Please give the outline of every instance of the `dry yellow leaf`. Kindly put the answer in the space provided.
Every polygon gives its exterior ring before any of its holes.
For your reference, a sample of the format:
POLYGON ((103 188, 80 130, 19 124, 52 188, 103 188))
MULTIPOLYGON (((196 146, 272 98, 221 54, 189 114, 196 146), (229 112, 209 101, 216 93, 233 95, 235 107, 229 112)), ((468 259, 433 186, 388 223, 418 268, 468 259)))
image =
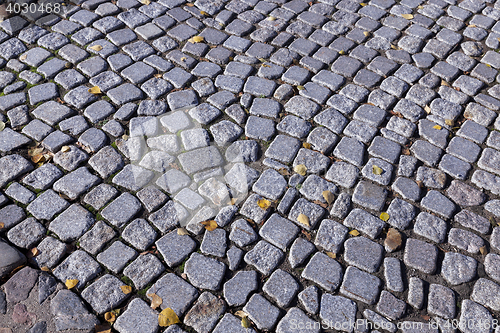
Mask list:
POLYGON ((43 154, 38 154, 36 155, 31 158, 34 163, 43 163, 45 160, 45 158, 43 154))
POLYGON ((400 49, 395 45, 392 44, 390 45, 392 49, 396 50, 400 49))
POLYGON ((490 64, 486 64, 486 66, 491 68, 491 65, 490 64))
POLYGON ((0 132, 4 130, 5 128, 5 123, 2 121, 0 121, 0 132))
POLYGON ((147 296, 152 298, 151 304, 151 308, 154 309, 155 309, 162 304, 163 301, 161 297, 154 293, 150 293, 152 294, 147 294, 147 296))
POLYGON ((111 312, 106 312, 104 316, 104 318, 107 322, 112 323, 116 320, 116 316, 114 312, 110 311, 111 312))
POLYGON ((132 287, 131 287, 127 285, 124 285, 120 287, 122 291, 124 294, 128 294, 132 292, 132 287))
POLYGON ((204 37, 202 36, 195 36, 193 37, 187 40, 189 41, 187 42, 194 43, 192 44, 197 43, 204 41, 204 37))
POLYGON ((243 328, 250 328, 251 326, 251 324, 248 318, 247 317, 243 317, 241 321, 241 324, 243 328))
POLYGON ((336 253, 330 252, 326 252, 327 256, 333 259, 337 258, 336 257, 336 253))
POLYGON ((127 139, 128 141, 129 136, 125 134, 123 136, 122 134, 122 139, 126 141, 127 139))
POLYGON ((486 246, 482 246, 481 248, 480 246, 480 250, 479 248, 481 254, 484 255, 486 255, 488 253, 487 250, 486 246))
POLYGON ((41 270, 46 272, 50 272, 50 269, 46 266, 44 266, 40 268, 41 270))
POLYGON ((375 165, 374 166, 373 164, 372 169, 373 174, 377 175, 381 175, 383 173, 383 169, 375 165))
POLYGON ((261 209, 265 210, 269 208, 271 204, 271 202, 269 200, 265 199, 259 199, 258 201, 257 199, 257 204, 261 209))
POLYGON ((370 32, 366 31, 364 31, 363 34, 367 37, 369 37, 371 35, 370 32))
POLYGON ((141 0, 139 1, 145 5, 148 5, 152 2, 149 0, 141 0))
POLYGON ((334 202, 334 196, 332 192, 328 190, 326 190, 322 192, 323 197, 329 205, 334 202))
POLYGON ((266 61, 266 59, 262 58, 258 58, 259 61, 263 63, 267 62, 266 61))
POLYGON ((29 149, 28 153, 30 157, 31 156, 34 156, 42 153, 44 149, 45 148, 32 148, 34 149, 29 149))
POLYGON ((204 11, 200 11, 200 14, 205 16, 209 16, 209 14, 208 13, 204 11))
POLYGON ((185 62, 187 59, 187 57, 182 57, 179 59, 183 62, 185 62))
POLYGON ((421 5, 420 5, 416 8, 421 9, 425 8, 421 5))
POLYGON ((77 285, 79 281, 78 279, 67 279, 65 283, 66 287, 69 289, 71 289, 77 285))
POLYGON ((177 234, 182 236, 183 235, 187 235, 189 234, 187 230, 184 228, 178 228, 177 230, 177 234))
POLYGON ((286 176, 290 175, 289 171, 285 168, 280 168, 278 171, 281 175, 286 176))
POLYGON ((206 220, 208 221, 199 222, 204 226, 206 230, 211 231, 215 230, 218 226, 216 221, 214 220, 206 220))
POLYGON ((100 45, 95 45, 88 48, 92 50, 93 50, 97 52, 101 51, 104 48, 100 45))
POLYGON ((310 143, 304 142, 303 144, 303 148, 307 149, 311 149, 311 147, 312 147, 310 143))
POLYGON ((20 56, 19 59, 19 60, 23 61, 27 59, 27 54, 24 54, 20 56))
POLYGON ((367 3, 360 3, 360 5, 364 7, 365 6, 367 6, 367 3))
POLYGON ((186 6, 191 7, 195 6, 194 5, 193 3, 187 3, 186 6))
POLYGON ((270 16, 266 19, 269 21, 275 21, 276 19, 276 17, 270 16))
POLYGON ((413 19, 414 16, 411 14, 402 14, 401 16, 406 19, 411 20, 409 19, 413 19))
POLYGON ((234 314, 234 315, 239 317, 242 318, 247 317, 248 315, 247 313, 241 310, 237 311, 234 314))
POLYGON ((98 86, 94 86, 87 91, 95 95, 100 94, 101 94, 101 90, 98 86))
POLYGON ((159 326, 163 327, 167 327, 172 325, 175 324, 180 323, 180 321, 178 317, 174 311, 170 308, 166 308, 159 314, 158 318, 159 326))
POLYGON ((379 217, 381 217, 379 218, 385 222, 388 221, 390 217, 388 213, 384 212, 382 212, 379 217))
POLYGON ((430 107, 426 105, 424 108, 425 112, 429 114, 431 112, 431 108, 430 107))
POLYGON ((499 37, 497 39, 500 43, 500 37, 499 37))
POLYGON ((307 169, 305 165, 301 164, 294 166, 294 171, 299 174, 303 176, 307 175, 306 174, 307 169))
POLYGON ((448 86, 449 88, 450 84, 444 80, 442 80, 441 83, 442 86, 448 86))
POLYGON ((297 220, 298 222, 307 226, 310 227, 309 219, 306 215, 301 213, 301 214, 298 215, 297 220))
POLYGON ((6 225, 2 222, 0 222, 0 229, 3 229, 5 226, 6 225))
POLYGON ((449 126, 453 126, 454 125, 454 121, 451 119, 445 119, 445 124, 449 126))
POLYGON ((296 87, 298 88, 296 89, 301 90, 305 90, 305 87, 300 85, 296 87))
POLYGON ((271 66, 266 64, 262 64, 262 67, 265 67, 270 68, 271 66))
POLYGON ((340 55, 344 55, 347 53, 343 50, 340 50, 339 53, 340 55))
POLYGON ((237 203, 237 199, 236 198, 232 198, 230 202, 231 205, 235 205, 237 203))
POLYGON ((443 128, 439 125, 435 125, 434 124, 433 129, 436 129, 439 130, 443 128))
POLYGON ((470 25, 467 26, 473 28, 476 27, 478 27, 474 24, 470 24, 470 25))
POLYGON ((355 229, 352 230, 348 233, 353 236, 358 236, 360 235, 359 231, 358 231, 355 229))
POLYGON ((70 151, 70 147, 68 146, 63 146, 61 149, 61 150, 63 153, 68 152, 70 151))
POLYGON ((35 257, 40 254, 40 251, 35 247, 30 250, 32 256, 35 257))

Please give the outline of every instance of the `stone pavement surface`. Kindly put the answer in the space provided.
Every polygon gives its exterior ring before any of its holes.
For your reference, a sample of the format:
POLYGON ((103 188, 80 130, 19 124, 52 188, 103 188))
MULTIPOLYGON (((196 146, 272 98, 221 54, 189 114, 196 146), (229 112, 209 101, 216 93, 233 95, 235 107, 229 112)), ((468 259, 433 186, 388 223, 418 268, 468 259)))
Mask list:
POLYGON ((94 332, 114 313, 113 330, 121 333, 164 332, 171 333, 306 332, 427 332, 500 333, 500 140, 500 3, 493 0, 315 0, 158 0, 81 0, 63 3, 58 0, 5 17, 0 26, 0 332, 94 332), (158 314, 169 307, 181 322, 167 328, 159 327, 158 314), (161 297, 162 304, 153 310, 151 293, 161 297), (240 310, 245 312, 252 327, 243 328, 240 310), (209 231, 201 222, 215 220, 217 229, 209 231), (75 279, 77 285, 69 291, 64 282, 75 279))

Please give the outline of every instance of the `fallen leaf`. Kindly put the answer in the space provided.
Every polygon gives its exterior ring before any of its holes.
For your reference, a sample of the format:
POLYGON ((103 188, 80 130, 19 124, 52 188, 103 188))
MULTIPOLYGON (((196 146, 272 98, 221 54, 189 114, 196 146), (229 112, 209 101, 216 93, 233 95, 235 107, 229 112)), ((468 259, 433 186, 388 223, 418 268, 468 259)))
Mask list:
POLYGON ((247 313, 241 310, 237 311, 234 314, 234 315, 239 317, 242 318, 247 317, 248 315, 247 313))
POLYGON ((499 37, 497 39, 500 43, 500 37, 499 37))
POLYGON ((231 205, 235 205, 237 203, 237 199, 236 198, 232 198, 230 202, 231 205))
POLYGON ((379 218, 385 222, 388 221, 390 217, 388 213, 384 212, 382 212, 379 217, 381 217, 379 218))
POLYGON ((326 190, 322 192, 323 199, 324 198, 325 199, 328 204, 328 205, 332 204, 334 200, 334 196, 332 192, 328 190, 326 190))
POLYGON ((360 3, 360 5, 364 7, 365 6, 367 6, 367 3, 360 3))
POLYGON ((40 251, 35 247, 30 250, 32 256, 35 257, 40 254, 40 251))
POLYGON ((397 250, 401 246, 402 242, 401 234, 394 228, 389 228, 384 243, 385 246, 393 251, 397 250))
POLYGON ((241 324, 243 328, 249 328, 251 327, 251 323, 247 317, 243 317, 241 321, 241 324))
POLYGON ((139 1, 145 5, 148 5, 152 2, 149 0, 141 0, 139 1))
POLYGON ((476 27, 478 27, 474 24, 470 24, 470 25, 467 26, 473 28, 476 27))
POLYGON ((334 259, 336 258, 336 253, 330 252, 326 252, 326 255, 331 258, 334 259))
POLYGON ((178 228, 177 230, 177 234, 182 236, 183 235, 187 235, 189 234, 187 230, 184 228, 178 228))
POLYGON ((306 142, 303 143, 303 148, 307 149, 311 149, 311 144, 306 142))
POLYGON ((429 114, 431 112, 431 108, 430 107, 426 105, 424 108, 425 112, 429 114))
POLYGON ((259 199, 258 201, 257 199, 257 204, 261 209, 266 210, 270 207, 271 203, 269 200, 265 199, 259 199))
POLYGON ((445 124, 449 126, 453 126, 454 125, 454 121, 451 119, 445 119, 445 124))
POLYGON ((5 128, 5 123, 2 121, 0 121, 0 132, 4 130, 5 128))
POLYGON ((266 64, 262 64, 262 67, 266 67, 270 68, 271 66, 266 64))
POLYGON ((104 316, 104 318, 107 322, 112 323, 116 320, 116 315, 111 310, 110 312, 106 312, 104 316))
POLYGON ((421 188, 424 187, 423 181, 416 181, 417 185, 421 188))
POLYGON ((410 150, 408 148, 404 148, 403 150, 402 148, 402 154, 405 155, 410 155, 410 150))
POLYGON ((345 55, 346 54, 344 50, 340 50, 339 53, 341 55, 345 55))
POLYGON ((450 84, 444 80, 442 80, 441 83, 442 86, 446 86, 450 87, 450 84))
POLYGON ((150 293, 152 294, 147 294, 147 296, 152 298, 151 304, 151 308, 154 309, 155 309, 161 305, 163 301, 161 297, 154 293, 150 293))
POLYGON ((392 49, 396 50, 400 49, 395 45, 392 44, 390 45, 392 49))
POLYGON ((132 287, 127 285, 124 285, 120 287, 121 289, 124 294, 128 294, 132 292, 132 287))
POLYGON ((88 89, 88 93, 89 92, 95 95, 101 94, 101 89, 97 86, 93 86, 92 88, 88 89))
POLYGON ((193 37, 187 40, 189 41, 187 42, 194 43, 192 44, 197 43, 204 41, 204 37, 202 36, 195 36, 193 37))
POLYGON ((35 163, 43 163, 45 160, 45 158, 43 154, 38 154, 34 156, 30 159, 35 163))
POLYGON ((309 219, 306 215, 301 213, 301 214, 298 215, 297 220, 299 223, 303 224, 308 227, 310 227, 309 219))
POLYGON ((187 57, 182 57, 179 59, 183 62, 185 62, 187 59, 187 57))
POLYGON ((262 63, 265 63, 266 61, 266 59, 262 58, 257 59, 262 63))
POLYGON ((167 327, 172 325, 175 324, 180 323, 180 321, 178 317, 174 311, 170 308, 166 308, 159 314, 158 318, 159 326, 163 327, 167 327))
POLYGON ((122 139, 126 141, 127 139, 128 141, 129 136, 124 134, 123 136, 122 134, 122 139))
POLYGON ((5 226, 6 225, 2 222, 0 222, 0 229, 3 229, 5 226))
POLYGON ((306 239, 310 241, 312 238, 311 234, 305 230, 302 230, 302 234, 305 234, 303 235, 307 238, 306 239))
POLYGON ((290 175, 289 171, 285 168, 280 168, 278 171, 281 175, 286 176, 290 175))
POLYGON ((442 128, 440 125, 434 125, 433 128, 439 130, 442 128))
POLYGON ((355 229, 352 230, 348 233, 353 236, 358 236, 360 235, 359 231, 358 231, 355 229))
POLYGON ((275 21, 276 19, 276 17, 270 16, 266 19, 269 21, 275 21))
POLYGON ((42 271, 48 272, 52 271, 46 266, 44 266, 40 268, 42 271))
POLYGON ((108 324, 103 324, 99 325, 96 325, 95 328, 95 332, 98 333, 111 333, 111 326, 108 324))
POLYGON ((305 165, 301 164, 294 166, 294 171, 299 174, 303 176, 307 175, 306 174, 307 169, 305 165))
POLYGON ((78 279, 67 279, 65 283, 66 287, 69 289, 71 289, 77 285, 79 281, 78 279))
POLYGON ((371 35, 370 32, 366 31, 363 32, 366 37, 369 37, 371 35))
POLYGON ((209 14, 208 13, 204 11, 200 11, 200 14, 205 16, 209 16, 209 14))
POLYGON ((19 60, 23 61, 27 59, 27 54, 24 54, 20 56, 19 59, 19 60))
POLYGON ((490 64, 486 64, 486 66, 491 68, 491 65, 490 64))
POLYGON ((411 20, 409 19, 413 19, 414 16, 411 14, 402 14, 401 16, 406 19, 411 20))
POLYGON ((425 8, 421 5, 420 5, 416 8, 421 9, 425 8))
POLYGON ((208 221, 199 222, 204 226, 206 230, 211 231, 215 230, 218 226, 216 221, 214 220, 206 220, 208 221))
POLYGON ((480 246, 480 250, 479 248, 481 254, 484 255, 486 255, 488 253, 486 247, 487 246, 482 246, 481 248, 480 246))
POLYGON ((61 150, 63 153, 68 152, 70 151, 70 147, 68 146, 63 146, 61 149, 61 150))
POLYGON ((191 7, 195 6, 194 5, 193 3, 187 3, 186 6, 191 7))
POLYGON ((375 165, 374 166, 373 164, 372 169, 373 174, 377 175, 381 175, 383 173, 383 169, 375 165))
POLYGON ((161 74, 155 74, 154 77, 157 78, 162 78, 163 75, 161 74))
POLYGON ((305 87, 300 85, 296 87, 298 88, 296 89, 301 90, 305 90, 305 87))
POLYGON ((97 52, 101 51, 104 48, 100 45, 95 45, 88 48, 92 50, 93 50, 97 52))

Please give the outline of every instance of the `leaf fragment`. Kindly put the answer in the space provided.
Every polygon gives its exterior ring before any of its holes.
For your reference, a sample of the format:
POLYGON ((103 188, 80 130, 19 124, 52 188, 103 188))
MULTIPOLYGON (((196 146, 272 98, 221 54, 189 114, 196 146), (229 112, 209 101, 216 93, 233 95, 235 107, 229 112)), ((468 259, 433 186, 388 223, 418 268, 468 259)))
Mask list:
POLYGON ((145 5, 148 5, 152 2, 149 0, 140 0, 141 3, 145 5))
POLYGON ((38 154, 34 156, 30 159, 35 163, 41 163, 45 162, 45 158, 43 154, 38 154))
POLYGON ((104 318, 107 322, 112 323, 116 320, 116 316, 114 312, 110 311, 111 312, 106 312, 104 316, 104 318))
POLYGON ((250 328, 251 326, 250 320, 246 317, 243 317, 241 321, 241 324, 243 328, 250 328))
POLYGON ((185 62, 187 59, 187 57, 182 57, 179 59, 183 62, 185 62))
POLYGON ((266 210, 270 207, 271 203, 269 200, 263 198, 258 200, 257 199, 257 204, 261 209, 266 210))
POLYGON ((340 50, 339 53, 340 55, 344 55, 347 53, 343 50, 340 50))
POLYGON ((371 35, 369 31, 365 31, 363 32, 364 36, 369 37, 371 35))
POLYGON ((177 230, 177 234, 182 236, 183 235, 187 235, 189 234, 187 230, 184 228, 178 228, 177 230))
POLYGON ((208 13, 204 11, 200 11, 200 14, 204 16, 209 16, 209 14, 208 13))
POLYGON ((272 16, 270 16, 266 19, 269 21, 275 21, 276 19, 276 17, 272 16))
POLYGON ((372 168, 372 173, 376 175, 381 175, 383 173, 383 169, 376 165, 373 165, 372 168))
POLYGON ((42 271, 48 272, 52 271, 46 266, 44 266, 40 268, 42 271))
POLYGON ((158 294, 152 293, 151 294, 147 294, 147 296, 152 298, 151 303, 151 308, 154 309, 155 309, 160 306, 163 302, 162 298, 157 295, 158 294))
POLYGON ((388 232, 387 233, 386 238, 384 242, 385 247, 393 251, 394 251, 400 248, 402 243, 402 240, 400 232, 394 228, 389 228, 388 232))
POLYGON ((380 217, 381 220, 385 222, 389 220, 390 217, 388 213, 384 212, 382 212, 379 217, 380 217))
POLYGON ((306 174, 307 169, 305 165, 301 164, 294 166, 294 171, 299 174, 303 176, 307 175, 306 174))
POLYGON ((439 125, 434 125, 433 128, 437 130, 441 130, 443 128, 439 125))
POLYGON ((172 325, 175 324, 180 323, 180 321, 178 317, 174 311, 170 308, 166 308, 159 314, 158 318, 159 326, 163 327, 167 327, 172 325))
POLYGON ((450 84, 444 80, 442 80, 441 83, 442 86, 445 86, 450 87, 450 84))
POLYGON ((328 190, 326 190, 322 192, 323 199, 324 198, 325 199, 328 204, 328 205, 332 204, 334 200, 334 196, 332 192, 328 190))
POLYGON ((301 213, 301 214, 298 215, 297 220, 300 223, 308 227, 310 227, 309 219, 306 215, 301 213))
POLYGON ((192 44, 197 43, 204 41, 204 37, 202 36, 195 36, 193 37, 187 40, 189 41, 187 42, 194 43, 192 44))
POLYGON ((281 175, 286 176, 290 175, 289 171, 285 168, 280 168, 278 171, 281 175))
POLYGON ((300 85, 296 87, 298 88, 296 89, 301 90, 305 90, 305 87, 301 85, 300 85))
POLYGON ((242 318, 247 317, 248 315, 247 313, 241 310, 237 311, 234 314, 234 315, 239 317, 242 318))
POLYGON ((326 252, 326 255, 331 258, 334 259, 336 259, 336 253, 330 252, 326 252))
POLYGON ((209 220, 200 222, 204 226, 206 230, 211 231, 215 230, 218 226, 216 221, 214 220, 209 220))
POLYGON ((73 288, 78 284, 79 280, 77 279, 67 279, 65 283, 65 284, 68 289, 72 289, 73 288))
POLYGON ((70 147, 68 146, 64 146, 61 148, 61 152, 66 153, 64 152, 68 152, 70 151, 70 147))
POLYGON ((27 54, 24 54, 20 56, 19 59, 19 60, 23 61, 27 59, 27 54))
POLYGON ((414 18, 415 17, 411 14, 402 14, 401 16, 404 18, 409 20, 414 18))
POLYGON ((40 251, 35 247, 30 250, 32 257, 35 257, 40 254, 40 251))
POLYGON ((445 124, 449 126, 453 126, 454 125, 454 121, 451 119, 445 119, 445 124))
POLYGON ((488 254, 488 252, 486 246, 482 246, 481 248, 480 246, 480 250, 479 248, 481 254, 484 255, 488 254))
POLYGON ((307 149, 311 149, 312 145, 310 143, 306 142, 303 143, 303 148, 307 149))
POLYGON ((0 121, 0 132, 4 130, 5 128, 5 123, 2 121, 0 121))
POLYGON ((124 294, 128 294, 132 292, 132 287, 127 285, 123 285, 120 287, 122 291, 124 294))
POLYGON ((3 229, 5 226, 6 225, 2 222, 0 222, 0 229, 3 229))
POLYGON ((424 108, 425 112, 429 114, 430 112, 431 114, 431 109, 427 104, 424 108))
POLYGON ((96 45, 98 44, 95 45, 88 48, 97 52, 101 51, 104 48, 100 45, 96 45))
POLYGON ((358 231, 355 229, 352 230, 348 233, 353 236, 358 236, 360 235, 359 231, 358 231))
POLYGON ((101 94, 101 89, 97 86, 93 86, 92 88, 88 89, 88 93, 89 92, 95 95, 101 94))
POLYGON ((367 6, 367 3, 360 3, 360 5, 364 7, 365 6, 367 6))

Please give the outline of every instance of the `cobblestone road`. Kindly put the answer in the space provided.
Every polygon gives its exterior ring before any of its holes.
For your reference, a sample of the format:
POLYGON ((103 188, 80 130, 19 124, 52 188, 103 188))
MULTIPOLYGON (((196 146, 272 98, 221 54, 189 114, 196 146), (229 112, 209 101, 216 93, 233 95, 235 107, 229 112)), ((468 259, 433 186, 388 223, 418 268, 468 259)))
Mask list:
POLYGON ((105 332, 111 322, 119 333, 174 333, 325 332, 500 333, 496 325, 500 315, 500 90, 500 2, 476 0, 321 0, 309 2, 301 0, 158 0, 82 0, 75 4, 40 1, 35 13, 32 6, 11 7, 28 11, 0 21, 0 280, 0 332, 105 332), (159 313, 171 308, 181 321, 167 328, 159 327, 159 313), (162 305, 150 307, 158 296, 162 305), (77 284, 68 290, 67 281, 77 284))

